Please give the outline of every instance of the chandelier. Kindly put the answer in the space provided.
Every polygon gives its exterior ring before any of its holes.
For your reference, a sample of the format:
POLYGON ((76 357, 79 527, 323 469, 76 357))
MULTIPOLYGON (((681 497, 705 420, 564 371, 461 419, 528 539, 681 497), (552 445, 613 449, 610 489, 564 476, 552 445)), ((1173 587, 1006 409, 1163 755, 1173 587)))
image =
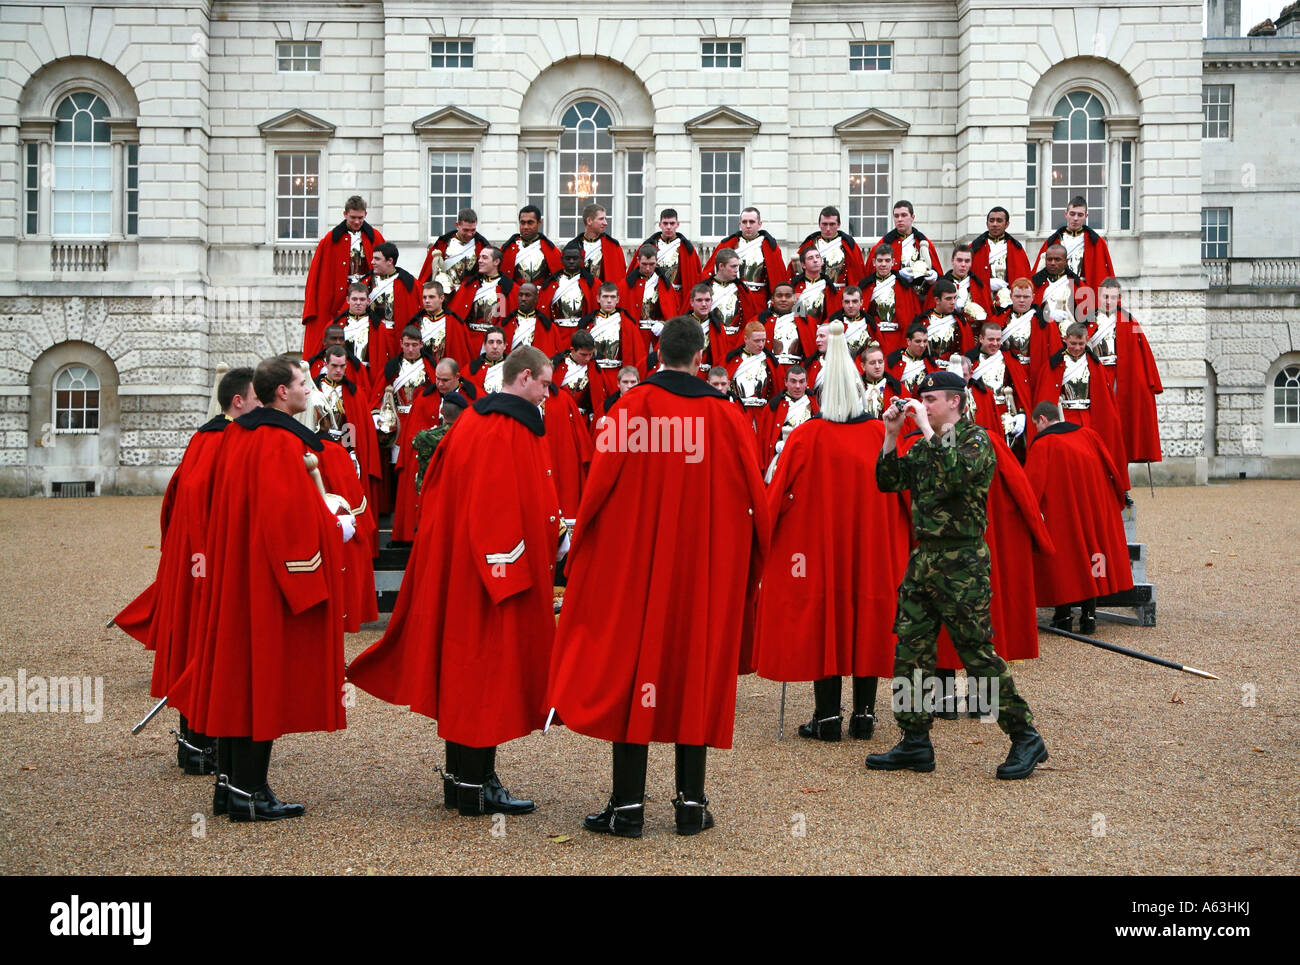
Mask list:
POLYGON ((585 199, 596 194, 599 186, 598 181, 592 177, 588 165, 582 164, 576 176, 567 181, 567 194, 585 199))

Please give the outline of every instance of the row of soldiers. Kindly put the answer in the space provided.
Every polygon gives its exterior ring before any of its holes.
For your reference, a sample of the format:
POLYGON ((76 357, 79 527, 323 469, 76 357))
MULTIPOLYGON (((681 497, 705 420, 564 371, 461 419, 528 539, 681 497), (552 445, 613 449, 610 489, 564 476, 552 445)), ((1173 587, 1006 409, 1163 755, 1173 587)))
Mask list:
POLYGON ((637 250, 634 267, 625 271, 622 247, 605 233, 605 211, 594 204, 584 212, 585 231, 560 250, 541 233, 541 212, 532 205, 520 210, 519 231, 497 249, 479 234, 473 210, 460 211, 456 228, 431 245, 418 277, 397 268, 398 250, 364 221, 364 201, 353 198, 344 221, 320 243, 307 284, 305 352, 321 395, 316 402, 339 434, 348 425, 376 509, 395 512, 394 540, 410 540, 417 501, 410 444, 417 433, 440 423, 440 399, 453 389, 466 402, 500 388, 504 359, 523 345, 540 348, 552 361, 557 401, 571 441, 556 460, 577 464, 562 500, 570 517, 575 512, 589 451, 576 427, 597 433, 599 419, 627 387, 656 369, 658 336, 665 320, 680 314, 698 322, 706 339, 700 371, 745 410, 767 475, 790 430, 817 412, 826 324, 840 321, 875 416, 896 396, 911 396, 925 374, 945 367, 968 379, 968 411, 979 424, 1002 435, 1021 458, 1036 429, 1027 416, 1037 401, 1057 402, 1070 420, 1092 427, 1103 437, 1128 484, 1127 465, 1161 458, 1154 397, 1163 387, 1142 327, 1120 305, 1122 294, 1105 240, 1086 226, 1086 204, 1078 197, 1067 207, 1066 224, 1044 242, 1033 271, 1023 245, 1007 232, 1009 214, 1000 206, 989 211, 986 231, 970 243, 957 245, 945 273, 932 242, 915 226, 910 202, 894 205, 895 227, 865 255, 829 206, 799 248, 794 276, 754 207, 742 210, 737 233, 721 241, 706 263, 680 230, 675 210, 662 211, 659 230, 637 250), (347 307, 331 317, 328 308, 341 281, 347 307))

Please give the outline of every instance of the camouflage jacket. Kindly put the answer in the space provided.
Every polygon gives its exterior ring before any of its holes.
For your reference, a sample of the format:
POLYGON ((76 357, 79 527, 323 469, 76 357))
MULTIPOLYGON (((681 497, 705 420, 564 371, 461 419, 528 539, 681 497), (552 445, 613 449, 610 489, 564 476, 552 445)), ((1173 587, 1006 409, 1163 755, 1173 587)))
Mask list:
POLYGON ((415 481, 417 492, 421 490, 423 478, 436 447, 451 427, 441 424, 415 434, 411 441, 412 448, 416 455, 418 465, 418 469, 415 481))
POLYGON ((943 541, 966 542, 982 539, 987 525, 987 495, 996 467, 996 453, 984 429, 962 420, 954 426, 950 435, 935 432, 930 440, 918 439, 901 460, 895 452, 881 453, 876 466, 877 483, 882 491, 899 492, 910 489, 913 524, 918 542, 943 541))

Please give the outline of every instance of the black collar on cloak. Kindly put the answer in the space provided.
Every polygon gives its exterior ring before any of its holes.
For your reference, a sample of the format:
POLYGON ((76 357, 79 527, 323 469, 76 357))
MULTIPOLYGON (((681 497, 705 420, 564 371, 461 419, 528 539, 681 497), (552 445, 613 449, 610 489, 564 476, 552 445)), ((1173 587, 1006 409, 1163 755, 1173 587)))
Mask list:
POLYGON ((241 416, 235 420, 241 427, 252 430, 267 426, 282 428, 293 433, 311 449, 315 452, 323 451, 323 447, 316 435, 304 425, 286 413, 269 406, 263 406, 241 416))
POLYGON ((231 420, 227 419, 224 414, 219 413, 198 428, 197 432, 203 433, 212 432, 220 432, 224 430, 231 420))
POLYGON ((543 436, 545 431, 543 420, 537 406, 530 404, 521 397, 505 392, 495 392, 486 395, 473 403, 474 410, 481 415, 500 414, 514 419, 537 436, 543 436))
MULTIPOLYGON (((350 233, 346 221, 341 222, 332 230, 331 235, 333 241, 337 243, 350 233)), ((368 221, 363 221, 360 231, 373 243, 375 234, 373 227, 369 225, 368 221)))
POLYGON ((653 373, 643 383, 655 385, 673 394, 688 398, 712 397, 722 399, 727 397, 698 376, 670 369, 666 369, 653 373))
POLYGON ((1039 438, 1049 435, 1064 434, 1076 431, 1083 427, 1074 423, 1062 420, 1051 424, 1046 428, 1038 432, 1035 437, 1035 442, 1039 438))

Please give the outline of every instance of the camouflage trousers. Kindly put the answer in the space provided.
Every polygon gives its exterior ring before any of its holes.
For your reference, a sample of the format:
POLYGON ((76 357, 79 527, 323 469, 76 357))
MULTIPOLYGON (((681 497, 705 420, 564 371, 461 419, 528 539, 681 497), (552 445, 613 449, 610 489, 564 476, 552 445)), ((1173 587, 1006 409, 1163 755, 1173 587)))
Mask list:
POLYGON ((958 544, 944 548, 918 548, 913 551, 900 589, 894 628, 898 638, 894 668, 893 701, 896 721, 904 732, 929 731, 933 721, 933 693, 939 628, 946 625, 956 651, 968 674, 968 685, 982 696, 992 693, 998 725, 1012 735, 1032 723, 1033 718, 1027 703, 1019 696, 1005 661, 994 652, 990 616, 990 560, 987 545, 981 540, 976 544, 958 544), (931 699, 926 699, 927 681, 931 699))

